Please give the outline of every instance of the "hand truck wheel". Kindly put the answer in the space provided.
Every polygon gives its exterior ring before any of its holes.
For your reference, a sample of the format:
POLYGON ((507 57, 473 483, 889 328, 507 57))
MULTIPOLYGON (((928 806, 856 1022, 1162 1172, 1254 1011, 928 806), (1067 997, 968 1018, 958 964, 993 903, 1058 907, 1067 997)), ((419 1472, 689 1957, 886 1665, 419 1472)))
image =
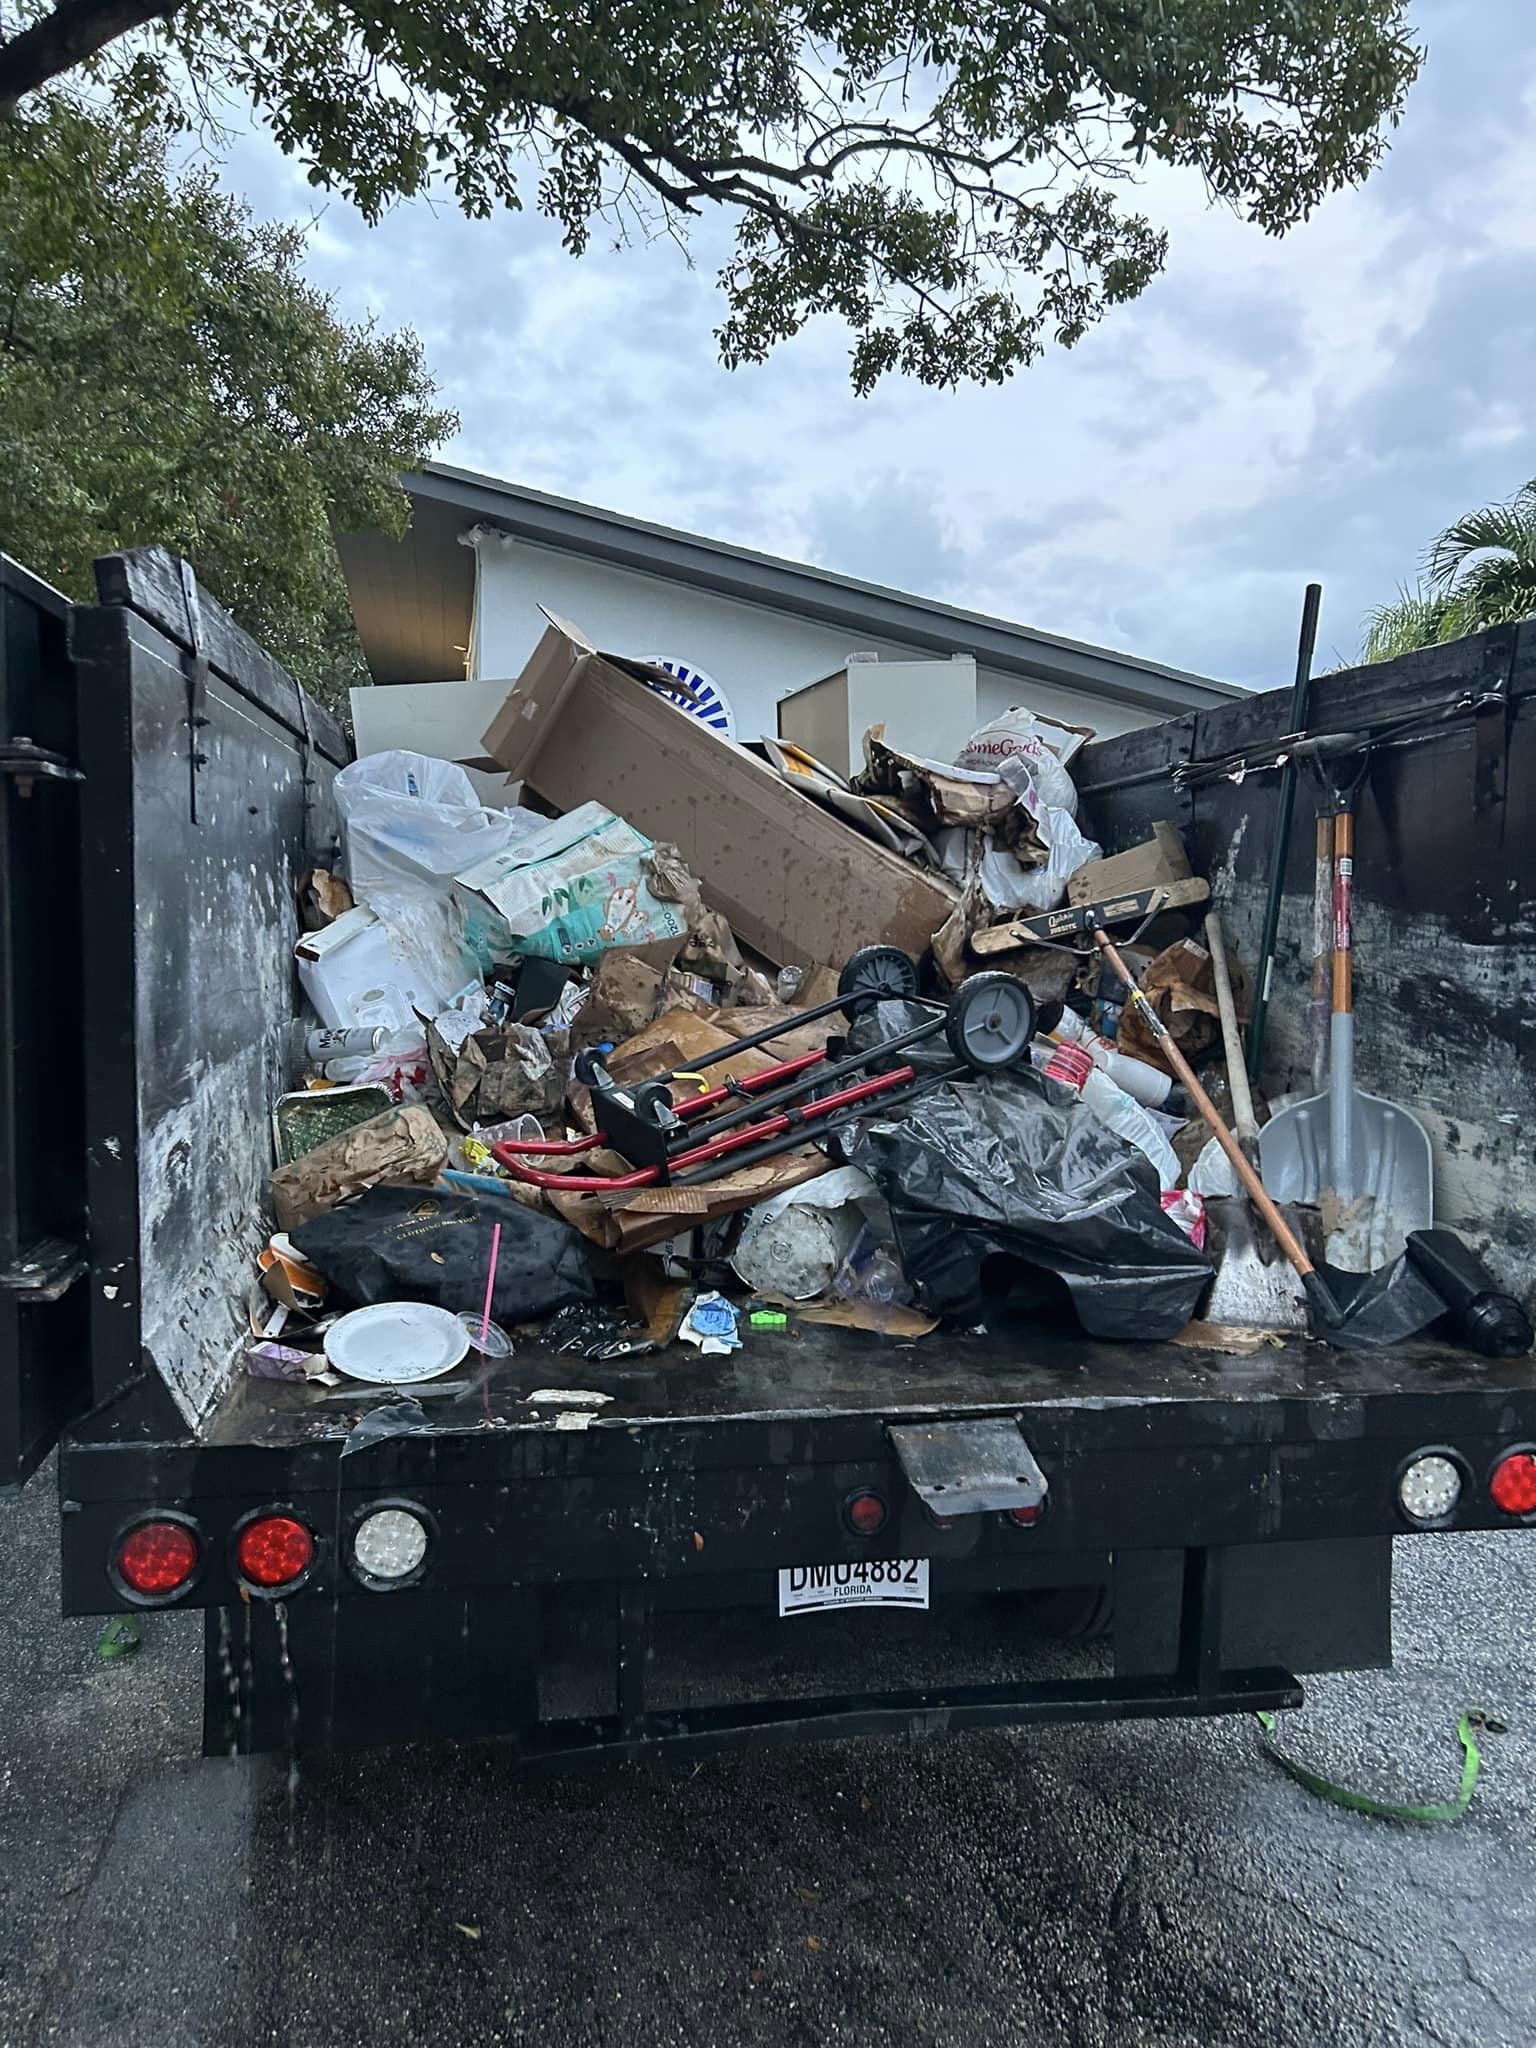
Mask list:
POLYGON ((635 1113, 647 1121, 660 1126, 669 1126, 678 1123, 670 1088, 663 1079, 649 1079, 638 1084, 633 1091, 635 1113))
POLYGON ((1010 1067, 1026 1056, 1037 1025, 1034 1000, 1025 984, 1009 974, 994 971, 974 974, 964 979, 952 993, 944 1025, 946 1041, 956 1057, 977 1072, 993 1072, 1010 1067))
POLYGON ((573 1064, 574 1078, 589 1089, 600 1084, 606 1075, 602 1056, 596 1047, 588 1047, 577 1053, 573 1064))
POLYGON ((848 959, 839 976, 838 991, 847 1012, 848 999, 859 997, 883 999, 911 999, 919 995, 918 967, 904 951, 892 945, 876 944, 857 949, 848 959))

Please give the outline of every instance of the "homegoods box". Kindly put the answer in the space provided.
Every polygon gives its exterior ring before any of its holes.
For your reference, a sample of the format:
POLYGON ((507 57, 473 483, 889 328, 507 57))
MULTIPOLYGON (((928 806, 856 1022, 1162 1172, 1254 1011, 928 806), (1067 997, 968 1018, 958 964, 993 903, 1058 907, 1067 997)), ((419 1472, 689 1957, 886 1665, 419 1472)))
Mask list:
POLYGON ((682 906, 652 894, 650 857, 654 844, 610 809, 589 801, 457 875, 452 891, 465 919, 465 941, 483 969, 518 954, 576 964, 594 961, 606 950, 684 937, 686 929, 682 906))

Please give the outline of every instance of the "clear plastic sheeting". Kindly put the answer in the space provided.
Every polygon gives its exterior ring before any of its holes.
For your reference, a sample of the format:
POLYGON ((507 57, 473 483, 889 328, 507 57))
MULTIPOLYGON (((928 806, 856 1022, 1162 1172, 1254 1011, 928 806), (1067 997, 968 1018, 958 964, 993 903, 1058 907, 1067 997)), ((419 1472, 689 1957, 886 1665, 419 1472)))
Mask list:
MULTIPOLYGON (((1161 1207, 1158 1176, 1151 1163, 1063 1090, 1027 1071, 946 1083, 908 1105, 899 1119, 870 1118, 849 1134, 846 1155, 876 1181, 891 1204, 903 1266, 924 1307, 951 1320, 982 1321, 1013 1300, 1043 1303, 1056 1291, 1039 1283, 1052 1274, 1065 1286, 1082 1329, 1096 1337, 1156 1341, 1169 1339, 1192 1318, 1214 1267, 1161 1207)), ((877 1033, 887 1037, 918 1013, 899 1003, 879 1005, 877 1033)))
POLYGON ((477 968, 465 944, 462 915, 450 895, 456 873, 505 848, 533 820, 482 807, 465 771, 457 765, 399 749, 363 757, 338 773, 333 790, 344 828, 347 874, 355 896, 380 919, 441 1007, 477 968))
POLYGON ((359 900, 369 902, 404 885, 446 898, 455 874, 507 846, 524 828, 542 821, 482 807, 466 772, 456 764, 397 749, 366 756, 343 769, 335 778, 335 796, 345 824, 349 880, 359 900))

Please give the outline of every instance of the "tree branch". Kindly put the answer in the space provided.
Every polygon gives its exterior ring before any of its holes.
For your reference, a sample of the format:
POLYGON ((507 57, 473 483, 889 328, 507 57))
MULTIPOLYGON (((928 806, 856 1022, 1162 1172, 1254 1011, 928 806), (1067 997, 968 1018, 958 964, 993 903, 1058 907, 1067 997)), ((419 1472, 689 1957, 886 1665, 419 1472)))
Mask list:
POLYGON ((111 41, 154 20, 167 18, 178 10, 181 0, 60 0, 55 9, 0 46, 0 114, 10 113, 22 96, 94 56, 111 41))

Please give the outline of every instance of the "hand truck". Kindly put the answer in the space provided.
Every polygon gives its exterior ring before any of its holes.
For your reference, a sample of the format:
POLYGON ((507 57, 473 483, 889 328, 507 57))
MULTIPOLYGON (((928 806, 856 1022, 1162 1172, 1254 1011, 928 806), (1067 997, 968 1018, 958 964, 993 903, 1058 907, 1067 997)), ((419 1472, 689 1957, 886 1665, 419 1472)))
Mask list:
POLYGON ((1035 1003, 1025 983, 1004 972, 980 972, 964 979, 945 1002, 919 996, 918 967, 900 948, 875 944, 854 952, 840 973, 837 996, 692 1060, 690 1067, 620 1086, 594 1049, 577 1055, 575 1077, 590 1088, 597 1132, 579 1139, 492 1145, 494 1156, 514 1177, 541 1188, 573 1192, 611 1191, 659 1184, 702 1185, 730 1170, 762 1162, 841 1129, 877 1106, 882 1113, 902 1106, 946 1082, 1007 1069, 1026 1057, 1037 1024, 1035 1003), (860 1052, 847 1053, 840 1040, 714 1087, 699 1084, 702 1071, 838 1012, 850 1022, 867 1006, 886 1000, 900 1000, 924 1010, 922 1021, 860 1052), (531 1166, 530 1158, 571 1158, 601 1148, 612 1149, 631 1167, 620 1174, 585 1174, 531 1166), (954 1059, 923 1071, 896 1056, 941 1035, 954 1059))

